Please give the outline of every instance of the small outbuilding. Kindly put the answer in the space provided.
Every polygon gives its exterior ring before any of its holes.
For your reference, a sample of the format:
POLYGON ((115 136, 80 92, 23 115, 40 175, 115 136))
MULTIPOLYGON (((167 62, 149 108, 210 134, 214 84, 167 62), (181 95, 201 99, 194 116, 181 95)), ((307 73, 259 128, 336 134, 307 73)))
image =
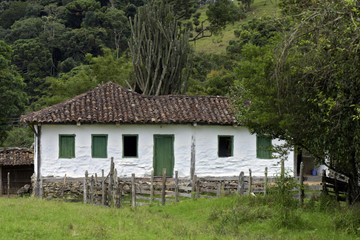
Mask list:
POLYGON ((31 184, 31 177, 34 172, 34 154, 33 149, 30 148, 13 147, 9 148, 0 148, 0 194, 7 194, 8 175, 9 173, 10 181, 10 194, 14 194, 22 187, 26 184, 31 184))

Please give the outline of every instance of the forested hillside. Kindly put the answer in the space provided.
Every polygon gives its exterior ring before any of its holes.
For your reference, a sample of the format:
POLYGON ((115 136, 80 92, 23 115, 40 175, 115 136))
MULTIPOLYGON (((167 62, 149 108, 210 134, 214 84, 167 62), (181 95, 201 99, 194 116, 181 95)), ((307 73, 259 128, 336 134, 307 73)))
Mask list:
MULTIPOLYGON (((181 81, 181 93, 223 95, 227 94, 235 79, 233 68, 236 64, 236 53, 230 49, 233 53, 209 54, 203 51, 196 51, 197 46, 209 45, 207 41, 215 42, 222 38, 224 31, 233 36, 233 28, 223 31, 226 27, 245 20, 247 14, 255 12, 248 5, 252 2, 223 0, 217 2, 194 0, 190 1, 172 0, 167 1, 159 0, 148 2, 144 0, 27 0, 19 1, 8 0, 0 2, 1 83, 2 93, 0 122, 0 146, 24 145, 28 147, 32 143, 31 132, 19 123, 18 119, 21 114, 43 108, 70 98, 95 87, 103 82, 112 81, 141 92, 137 86, 133 68, 132 55, 128 48, 131 37, 131 25, 140 7, 151 3, 161 9, 165 3, 170 5, 172 14, 166 13, 168 19, 171 14, 178 25, 178 33, 186 31, 188 35, 187 40, 191 46, 184 69, 179 69, 181 81)), ((145 6, 144 11, 149 9, 145 6)))

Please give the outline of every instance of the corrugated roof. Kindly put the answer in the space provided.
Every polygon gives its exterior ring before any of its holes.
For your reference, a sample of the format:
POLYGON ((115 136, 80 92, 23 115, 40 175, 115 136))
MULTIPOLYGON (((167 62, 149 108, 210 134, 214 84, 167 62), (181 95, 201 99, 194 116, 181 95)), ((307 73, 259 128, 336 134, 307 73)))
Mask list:
POLYGON ((11 166, 26 165, 30 165, 34 164, 34 156, 33 149, 25 148, 15 147, 13 148, 0 148, 0 165, 5 166, 11 166))
POLYGON ((122 87, 112 82, 109 82, 94 89, 63 102, 41 110, 36 112, 30 113, 21 117, 21 121, 32 123, 137 123, 177 123, 181 124, 192 123, 222 125, 232 125, 237 123, 229 102, 228 98, 220 96, 199 96, 177 95, 150 96, 142 95, 122 87))

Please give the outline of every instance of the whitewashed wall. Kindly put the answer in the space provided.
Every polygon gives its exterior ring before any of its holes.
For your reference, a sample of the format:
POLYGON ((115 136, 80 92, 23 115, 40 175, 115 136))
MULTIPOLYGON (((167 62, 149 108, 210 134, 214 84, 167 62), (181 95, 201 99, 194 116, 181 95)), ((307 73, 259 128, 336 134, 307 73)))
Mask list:
MULTIPOLYGON (((84 176, 84 171, 88 170, 90 174, 101 173, 101 169, 109 172, 110 157, 114 157, 115 166, 121 176, 129 176, 134 173, 138 176, 150 176, 153 164, 153 134, 171 134, 175 136, 174 145, 175 163, 174 170, 178 170, 180 177, 190 177, 191 137, 195 137, 196 146, 195 173, 199 176, 237 176, 241 170, 247 175, 250 167, 255 175, 264 175, 264 168, 269 167, 269 177, 279 171, 279 159, 256 159, 256 136, 250 134, 248 130, 243 127, 200 125, 195 126, 189 125, 107 125, 83 125, 79 126, 73 125, 42 125, 41 148, 41 176, 59 176, 80 177, 84 176), (108 134, 108 158, 91 158, 91 134, 108 134), (71 159, 59 158, 59 134, 75 134, 75 158, 71 159), (122 134, 138 134, 138 158, 122 158, 122 134), (234 157, 218 158, 218 135, 234 135, 234 157)), ((293 170, 293 154, 292 151, 284 165, 289 170, 293 170)), ((274 139, 273 144, 278 143, 274 139)))

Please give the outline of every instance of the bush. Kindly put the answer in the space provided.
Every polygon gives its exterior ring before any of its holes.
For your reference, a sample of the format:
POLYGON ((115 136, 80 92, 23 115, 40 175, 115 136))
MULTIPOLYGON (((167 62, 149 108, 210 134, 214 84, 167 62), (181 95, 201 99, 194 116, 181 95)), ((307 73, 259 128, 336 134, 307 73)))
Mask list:
POLYGON ((300 187, 298 183, 296 181, 289 173, 290 172, 285 172, 283 176, 279 175, 278 174, 275 178, 275 185, 271 187, 270 186, 269 192, 267 196, 268 201, 280 206, 281 207, 291 208, 295 208, 298 207, 298 200, 292 197, 295 194, 294 189, 298 187, 300 187))

